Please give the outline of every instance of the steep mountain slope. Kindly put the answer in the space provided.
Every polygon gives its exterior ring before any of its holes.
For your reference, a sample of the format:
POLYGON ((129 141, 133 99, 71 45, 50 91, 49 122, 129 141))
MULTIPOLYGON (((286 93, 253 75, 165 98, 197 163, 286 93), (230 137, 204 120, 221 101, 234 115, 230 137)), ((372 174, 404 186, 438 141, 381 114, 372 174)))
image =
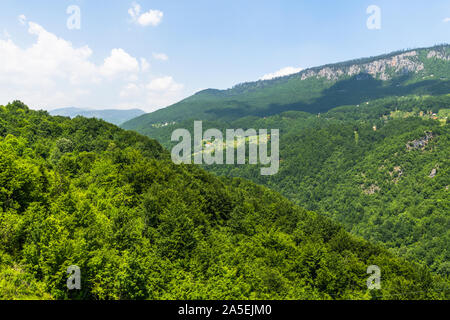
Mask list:
POLYGON ((64 116, 74 118, 78 116, 82 116, 88 118, 95 118, 104 120, 113 124, 120 125, 127 121, 145 114, 145 112, 139 109, 123 110, 118 110, 114 109, 108 110, 98 110, 84 109, 69 107, 71 108, 66 108, 56 109, 49 112, 51 115, 58 116, 64 116))
POLYGON ((0 298, 157 299, 335 299, 343 298, 428 299, 448 298, 448 280, 431 275, 427 268, 396 257, 382 248, 352 236, 326 218, 298 207, 276 193, 240 179, 219 179, 195 166, 176 166, 169 160, 168 153, 155 141, 95 119, 52 117, 45 112, 32 111, 18 101, 0 108, 0 298), (382 291, 368 292, 366 285, 368 265, 378 265, 382 272, 382 291), (80 266, 82 283, 80 292, 66 289, 67 268, 72 265, 80 266))
POLYGON ((137 118, 124 123, 123 128, 139 131, 144 134, 151 133, 152 128, 188 119, 203 120, 234 120, 247 116, 269 116, 291 110, 302 111, 318 114, 342 105, 359 104, 370 100, 392 96, 398 96, 414 94, 444 94, 450 92, 450 45, 441 45, 436 47, 396 52, 386 55, 308 69, 296 74, 271 80, 240 84, 229 90, 218 90, 208 89, 164 109, 137 118))
MULTIPOLYGON (((292 111, 265 118, 247 117, 234 121, 204 121, 203 129, 218 128, 224 132, 228 128, 280 129, 280 171, 273 177, 261 177, 259 166, 205 166, 206 169, 219 175, 246 178, 280 192, 301 206, 328 216, 344 225, 348 231, 377 243, 381 243, 399 254, 427 265, 435 272, 446 276, 450 275, 450 199, 448 192, 450 177, 448 171, 450 153, 448 119, 450 115, 450 95, 420 97, 416 96, 380 99, 355 106, 345 106, 334 109, 320 116, 292 111)), ((170 141, 171 134, 178 126, 193 131, 191 119, 153 130, 153 137, 161 141, 166 148, 170 149, 176 144, 170 141)))
POLYGON ((260 176, 257 166, 204 166, 209 170, 221 175, 247 178, 278 191, 302 206, 330 217, 344 225, 348 230, 373 242, 382 243, 400 255, 419 261, 431 267, 435 272, 446 276, 450 276, 450 197, 448 188, 450 184, 450 128, 448 124, 450 113, 450 94, 438 97, 411 97, 399 99, 384 99, 371 102, 362 106, 348 106, 335 109, 318 117, 292 112, 257 120, 249 118, 228 125, 232 127, 281 128, 280 149, 281 164, 279 174, 269 177, 260 176))
POLYGON ((446 124, 450 107, 450 45, 441 45, 436 47, 402 51, 378 57, 357 60, 305 70, 297 74, 268 81, 242 84, 225 91, 207 90, 163 110, 134 119, 124 124, 125 128, 132 129, 156 139, 169 149, 174 145, 169 139, 176 128, 192 129, 194 120, 204 120, 203 129, 214 128, 225 129, 230 128, 281 129, 281 171, 273 177, 261 177, 256 166, 210 166, 204 168, 220 175, 246 178, 280 192, 302 206, 329 216, 345 225, 348 231, 387 246, 399 254, 430 266, 434 272, 449 276, 450 272, 450 232, 448 183, 449 133, 446 124), (434 147, 420 152, 406 146, 408 142, 434 147))

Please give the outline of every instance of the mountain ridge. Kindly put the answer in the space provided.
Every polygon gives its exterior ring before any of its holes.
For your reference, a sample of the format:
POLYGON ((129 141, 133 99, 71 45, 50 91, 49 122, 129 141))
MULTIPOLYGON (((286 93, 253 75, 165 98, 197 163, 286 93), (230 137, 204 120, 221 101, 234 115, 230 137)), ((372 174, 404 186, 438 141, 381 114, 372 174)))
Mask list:
POLYGON ((82 116, 88 118, 96 118, 101 119, 114 124, 119 125, 125 122, 134 118, 142 115, 147 112, 137 108, 133 109, 122 110, 118 109, 92 109, 72 107, 67 107, 65 108, 60 108, 49 111, 50 114, 56 116, 66 116, 72 118, 79 116, 82 116))
POLYGON ((233 120, 250 115, 259 117, 268 116, 291 110, 315 113, 325 112, 340 105, 355 104, 389 95, 428 94, 441 94, 450 91, 450 81, 447 76, 450 72, 450 45, 445 44, 426 48, 402 50, 374 57, 357 59, 305 69, 295 74, 273 79, 242 83, 226 90, 208 89, 199 92, 173 105, 123 123, 122 128, 142 131, 153 124, 191 119, 202 120, 210 120, 218 118, 233 120))
POLYGON ((237 87, 260 83, 261 82, 269 83, 276 80, 294 78, 302 75, 303 80, 311 76, 305 76, 313 72, 320 73, 320 71, 328 68, 343 67, 349 67, 357 65, 365 64, 369 64, 375 61, 384 59, 393 58, 397 56, 403 56, 408 54, 412 52, 425 50, 432 49, 438 49, 430 52, 434 52, 433 57, 440 59, 450 60, 450 55, 446 54, 442 54, 441 50, 444 48, 449 46, 449 44, 442 44, 431 47, 425 47, 413 49, 408 49, 400 50, 375 56, 366 57, 357 59, 352 59, 341 62, 325 64, 323 65, 307 68, 295 73, 288 75, 266 80, 261 80, 246 82, 241 83, 236 85, 229 89, 222 90, 216 89, 208 89, 198 92, 200 93, 207 90, 227 91, 233 89, 237 87))

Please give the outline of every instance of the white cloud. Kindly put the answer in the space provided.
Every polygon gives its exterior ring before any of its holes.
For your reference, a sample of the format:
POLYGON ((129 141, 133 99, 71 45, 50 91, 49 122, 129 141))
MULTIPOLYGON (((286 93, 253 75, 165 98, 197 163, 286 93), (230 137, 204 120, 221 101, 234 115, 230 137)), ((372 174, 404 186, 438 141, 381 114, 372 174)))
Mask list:
POLYGON ((158 106, 166 106, 170 105, 179 101, 183 98, 184 89, 184 85, 179 83, 175 82, 173 78, 169 76, 154 79, 149 83, 145 86, 144 93, 148 105, 155 106, 155 111, 158 106))
POLYGON ((25 25, 27 20, 26 16, 22 14, 18 16, 19 23, 23 25, 25 25))
POLYGON ((145 58, 141 58, 141 70, 145 72, 146 71, 150 69, 150 65, 146 59, 145 58))
POLYGON ((163 12, 162 12, 158 10, 151 10, 145 13, 144 13, 139 17, 138 22, 140 25, 144 26, 153 25, 151 26, 156 26, 160 24, 162 20, 163 16, 163 12))
POLYGON ((134 21, 136 21, 138 18, 140 14, 141 10, 141 6, 139 4, 135 3, 133 3, 131 8, 128 11, 129 14, 133 20, 134 21))
POLYGON ((177 83, 171 76, 165 76, 163 77, 155 78, 147 83, 135 84, 137 83, 129 83, 122 88, 120 95, 122 101, 118 106, 138 107, 142 106, 141 101, 145 101, 147 107, 146 110, 150 112, 156 110, 161 107, 170 105, 182 99, 184 91, 184 85, 177 83))
POLYGON ((141 7, 138 3, 133 3, 131 8, 127 11, 131 17, 133 22, 139 25, 144 26, 155 26, 159 25, 162 21, 164 14, 162 11, 158 10, 150 10, 146 12, 141 13, 141 7))
POLYGON ((289 67, 285 67, 273 73, 270 73, 265 75, 260 79, 263 80, 270 80, 276 78, 285 76, 297 73, 303 70, 302 68, 289 67))
POLYGON ((41 86, 47 84, 51 84, 62 80, 67 81, 71 84, 87 81, 98 80, 96 76, 96 66, 88 60, 92 54, 91 48, 86 46, 78 48, 74 48, 71 43, 48 32, 41 26, 33 22, 28 22, 28 32, 37 38, 36 42, 29 48, 23 49, 17 46, 11 39, 5 40, 0 40, 0 81, 4 81, 21 86, 27 85, 34 86, 41 86))
POLYGON ((447 17, 443 19, 443 22, 446 23, 450 22, 450 17, 447 17))
POLYGON ((72 43, 46 30, 39 24, 32 22, 28 22, 28 33, 36 38, 29 47, 22 47, 18 45, 10 38, 0 39, 0 105, 18 99, 35 108, 51 109, 66 106, 87 107, 113 107, 119 103, 124 105, 128 102, 133 102, 128 107, 137 107, 151 111, 177 101, 183 93, 183 85, 179 84, 171 77, 160 77, 149 81, 147 77, 152 77, 148 72, 150 66, 146 58, 136 58, 131 55, 121 48, 112 49, 109 55, 99 64, 92 62, 93 52, 88 46, 74 47, 72 43))
POLYGON ((119 95, 120 95, 121 98, 127 98, 139 95, 140 94, 141 88, 137 85, 134 83, 129 83, 121 90, 119 95))
POLYGON ((162 53, 153 53, 153 58, 157 60, 166 61, 170 60, 169 59, 169 58, 166 54, 162 53))
POLYGON ((165 77, 157 78, 153 80, 147 85, 147 89, 148 89, 152 91, 177 91, 182 89, 183 85, 176 83, 172 77, 168 76, 165 77))
POLYGON ((111 55, 104 60, 104 64, 101 68, 101 74, 107 77, 113 77, 125 73, 134 73, 139 71, 139 64, 136 58, 131 56, 122 49, 114 49, 111 51, 111 55))

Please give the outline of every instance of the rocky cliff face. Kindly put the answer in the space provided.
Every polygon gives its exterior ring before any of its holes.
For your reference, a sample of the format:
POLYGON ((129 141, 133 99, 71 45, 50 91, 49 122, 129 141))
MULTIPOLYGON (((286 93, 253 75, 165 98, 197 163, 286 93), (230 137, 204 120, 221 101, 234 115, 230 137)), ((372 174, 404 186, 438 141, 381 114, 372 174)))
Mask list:
MULTIPOLYGON (((391 79, 393 75, 401 75, 411 73, 418 73, 425 69, 424 63, 419 56, 420 51, 414 50, 395 55, 391 57, 381 59, 361 64, 356 64, 344 67, 337 67, 329 66, 318 69, 308 69, 300 73, 301 80, 305 80, 313 77, 322 78, 332 81, 336 81, 340 79, 344 76, 352 77, 362 74, 367 74, 377 79, 386 81, 391 79)), ((427 52, 426 59, 438 59, 446 61, 450 61, 450 55, 445 47, 427 52)))
POLYGON ((428 48, 417 49, 389 54, 381 56, 350 61, 306 69, 298 73, 269 80, 261 80, 254 82, 249 82, 241 83, 228 90, 218 92, 221 94, 228 95, 234 95, 271 86, 274 84, 281 84, 285 81, 302 81, 313 78, 336 82, 347 78, 354 77, 358 80, 365 80, 372 78, 384 81, 390 80, 396 76, 420 74, 422 78, 428 76, 433 77, 440 73, 446 77, 450 69, 450 64, 446 66, 442 70, 442 64, 435 64, 432 62, 446 62, 450 61, 450 45, 441 45, 428 48))
MULTIPOLYGON (((397 55, 390 58, 383 59, 360 65, 353 65, 343 68, 338 68, 326 67, 318 71, 308 70, 302 74, 301 79, 305 80, 312 77, 326 78, 330 80, 336 81, 343 76, 347 76, 351 77, 360 74, 368 74, 377 79, 383 80, 387 80, 391 79, 391 74, 402 74, 414 72, 418 72, 424 69, 424 64, 419 60, 417 50, 397 55)), ((436 55, 432 57, 438 57, 436 55)))
POLYGON ((447 52, 440 51, 432 50, 428 52, 427 58, 430 59, 434 58, 443 60, 450 61, 450 54, 445 53, 447 52))

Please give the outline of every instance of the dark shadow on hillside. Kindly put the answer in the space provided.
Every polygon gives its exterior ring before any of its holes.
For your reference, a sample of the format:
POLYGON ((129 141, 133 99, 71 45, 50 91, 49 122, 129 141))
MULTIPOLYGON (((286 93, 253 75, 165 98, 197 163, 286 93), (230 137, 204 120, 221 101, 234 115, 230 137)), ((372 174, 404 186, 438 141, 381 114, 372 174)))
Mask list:
POLYGON ((412 75, 404 75, 388 82, 375 79, 370 74, 360 74, 349 79, 340 81, 328 89, 324 90, 321 96, 310 103, 299 102, 299 103, 281 105, 277 104, 271 104, 269 108, 255 112, 251 115, 262 116, 268 116, 292 110, 313 113, 319 113, 328 111, 336 107, 347 105, 357 105, 372 100, 394 96, 402 96, 414 94, 425 95, 437 95, 450 93, 450 81, 426 80, 410 84, 405 84, 412 79, 412 75))
POLYGON ((252 106, 246 103, 241 102, 232 100, 233 101, 226 101, 225 105, 218 109, 204 110, 204 114, 210 114, 212 117, 212 119, 232 120, 248 116, 252 114, 249 110, 251 110, 252 106))

